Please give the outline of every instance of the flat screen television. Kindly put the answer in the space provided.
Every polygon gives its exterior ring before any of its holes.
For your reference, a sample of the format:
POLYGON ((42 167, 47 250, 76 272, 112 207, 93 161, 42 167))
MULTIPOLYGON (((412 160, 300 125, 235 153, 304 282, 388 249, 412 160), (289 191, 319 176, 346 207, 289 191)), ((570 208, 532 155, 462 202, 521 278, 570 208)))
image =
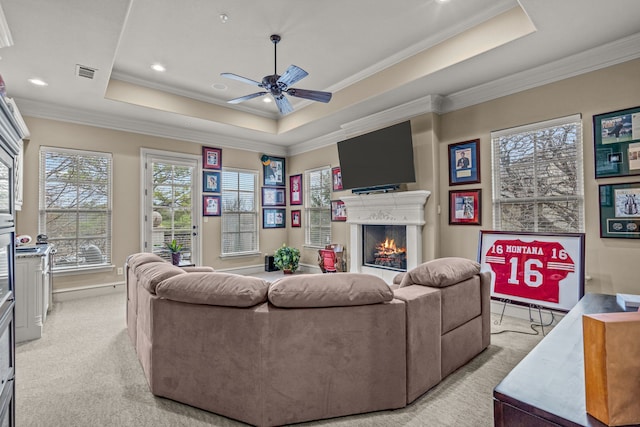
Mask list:
POLYGON ((410 122, 406 121, 389 127, 342 141, 337 144, 343 187, 345 189, 351 189, 355 192, 382 190, 396 187, 401 184, 415 182, 414 160, 411 127, 410 122))

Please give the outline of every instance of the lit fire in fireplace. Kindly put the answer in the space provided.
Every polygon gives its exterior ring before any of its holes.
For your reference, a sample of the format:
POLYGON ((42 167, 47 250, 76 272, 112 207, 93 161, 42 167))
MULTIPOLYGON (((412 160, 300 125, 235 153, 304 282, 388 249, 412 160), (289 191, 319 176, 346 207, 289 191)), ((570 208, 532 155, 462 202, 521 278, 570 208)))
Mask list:
POLYGON ((376 245, 377 255, 380 256, 389 255, 393 254, 406 253, 406 248, 397 247, 394 239, 385 238, 385 240, 376 245))
POLYGON ((374 261, 374 265, 379 266, 390 267, 396 269, 406 269, 406 248, 396 246, 394 239, 385 238, 385 240, 377 244, 373 255, 374 261))

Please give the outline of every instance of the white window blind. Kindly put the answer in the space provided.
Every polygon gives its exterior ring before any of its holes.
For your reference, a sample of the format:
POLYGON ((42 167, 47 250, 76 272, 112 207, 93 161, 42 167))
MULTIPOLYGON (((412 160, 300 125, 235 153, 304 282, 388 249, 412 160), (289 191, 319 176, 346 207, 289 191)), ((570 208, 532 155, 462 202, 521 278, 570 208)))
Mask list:
POLYGON ((258 215, 256 197, 258 171, 245 171, 229 169, 223 169, 222 174, 222 254, 227 255, 249 253, 254 253, 258 251, 258 215))
POLYGON ((582 127, 580 114, 491 133, 492 146, 493 200, 493 226, 495 230, 542 232, 584 232, 584 197, 582 127))
POLYGON ((40 153, 39 218, 39 233, 47 235, 51 244, 56 248, 53 270, 79 270, 111 265, 112 221, 112 156, 108 153, 92 152, 57 148, 41 147, 40 153))
POLYGON ((305 229, 305 244, 310 246, 323 247, 327 244, 331 243, 331 200, 330 198, 332 185, 331 176, 331 168, 327 166, 319 169, 305 171, 305 210, 306 214, 305 229))

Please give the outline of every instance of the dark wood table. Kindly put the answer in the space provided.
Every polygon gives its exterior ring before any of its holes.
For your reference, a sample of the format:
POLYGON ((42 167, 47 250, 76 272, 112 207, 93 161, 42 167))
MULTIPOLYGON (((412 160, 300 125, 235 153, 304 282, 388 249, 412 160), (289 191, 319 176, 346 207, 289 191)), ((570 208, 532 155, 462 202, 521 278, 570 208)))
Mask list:
POLYGON ((502 427, 523 426, 578 426, 601 427, 606 425, 586 413, 582 323, 582 314, 617 312, 625 311, 616 303, 616 295, 586 294, 570 312, 553 329, 494 389, 494 425, 502 427))

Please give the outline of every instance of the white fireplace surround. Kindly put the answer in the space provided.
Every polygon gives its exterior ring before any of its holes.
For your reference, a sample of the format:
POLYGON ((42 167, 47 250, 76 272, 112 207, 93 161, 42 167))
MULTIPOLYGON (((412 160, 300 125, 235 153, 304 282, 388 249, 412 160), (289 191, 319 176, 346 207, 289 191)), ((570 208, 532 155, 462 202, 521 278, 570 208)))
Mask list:
POLYGON ((340 199, 345 203, 347 215, 347 221, 350 225, 349 249, 351 253, 349 271, 372 274, 380 277, 389 283, 398 272, 380 268, 369 267, 363 265, 363 236, 362 225, 402 225, 406 227, 407 271, 422 263, 422 230, 425 223, 424 207, 431 192, 424 190, 411 191, 344 196, 340 199))

